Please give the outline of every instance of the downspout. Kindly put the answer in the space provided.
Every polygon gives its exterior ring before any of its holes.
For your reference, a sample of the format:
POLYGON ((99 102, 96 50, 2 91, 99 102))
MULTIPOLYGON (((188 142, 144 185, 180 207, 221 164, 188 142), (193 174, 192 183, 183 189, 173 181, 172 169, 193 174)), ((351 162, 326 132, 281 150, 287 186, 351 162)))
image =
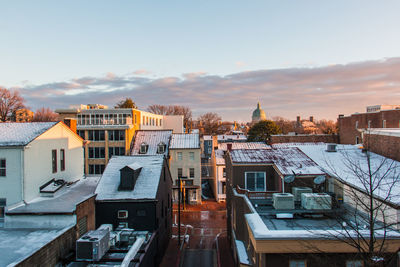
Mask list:
POLYGON ((24 152, 25 148, 24 146, 21 150, 20 154, 21 174, 21 201, 24 202, 24 191, 25 193, 24 186, 25 173, 24 162, 24 152))
POLYGON ((120 266, 123 267, 127 267, 129 266, 131 261, 132 261, 139 250, 142 244, 144 243, 145 239, 143 236, 141 236, 137 238, 135 242, 129 250, 127 254, 125 256, 120 266))

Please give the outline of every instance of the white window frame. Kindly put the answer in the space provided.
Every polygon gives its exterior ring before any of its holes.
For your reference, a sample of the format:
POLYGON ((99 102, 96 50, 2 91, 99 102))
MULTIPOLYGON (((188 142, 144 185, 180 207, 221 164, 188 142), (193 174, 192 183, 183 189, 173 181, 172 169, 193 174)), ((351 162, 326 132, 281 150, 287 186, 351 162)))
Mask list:
POLYGON ((382 123, 382 128, 386 128, 386 120, 383 120, 382 123))
POLYGON ((359 122, 357 120, 355 123, 355 128, 358 129, 358 128, 359 124, 358 126, 359 122))
MULTIPOLYGON (((251 191, 254 192, 265 192, 267 191, 266 184, 266 172, 258 171, 252 171, 250 172, 245 172, 245 187, 248 191, 247 184, 247 174, 252 173, 263 173, 264 177, 264 186, 263 190, 255 191, 251 191)), ((255 180, 255 182, 255 187, 257 184, 255 180)))
POLYGON ((177 152, 177 158, 179 161, 183 160, 183 152, 177 152))
POLYGON ((194 161, 195 157, 195 156, 194 152, 189 152, 189 156, 190 160, 194 161))
POLYGON ((117 218, 120 219, 127 219, 128 217, 128 211, 126 210, 118 210, 117 214, 117 218), (125 215, 121 215, 120 213, 123 213, 121 214, 125 213, 125 215))
POLYGON ((165 143, 161 142, 157 145, 157 152, 158 154, 162 154, 165 153, 165 149, 166 147, 165 143))

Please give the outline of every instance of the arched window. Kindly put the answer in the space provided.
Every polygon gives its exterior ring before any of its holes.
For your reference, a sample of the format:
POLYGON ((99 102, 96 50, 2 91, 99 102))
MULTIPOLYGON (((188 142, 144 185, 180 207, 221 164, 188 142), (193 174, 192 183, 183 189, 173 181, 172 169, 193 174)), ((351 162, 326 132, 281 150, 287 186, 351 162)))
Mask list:
POLYGON ((148 150, 148 144, 144 142, 140 145, 140 149, 139 153, 142 154, 146 154, 148 150))
POLYGON ((161 142, 160 142, 157 147, 157 153, 159 154, 163 154, 165 152, 166 148, 166 147, 165 143, 161 142))

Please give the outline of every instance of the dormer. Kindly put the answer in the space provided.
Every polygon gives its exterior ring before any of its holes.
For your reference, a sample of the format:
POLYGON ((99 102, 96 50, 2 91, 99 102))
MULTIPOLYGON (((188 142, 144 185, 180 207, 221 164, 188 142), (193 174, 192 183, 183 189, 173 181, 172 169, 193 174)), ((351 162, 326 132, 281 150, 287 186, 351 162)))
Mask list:
POLYGON ((157 146, 157 154, 161 154, 165 153, 166 148, 166 144, 164 142, 160 142, 157 146))
POLYGON ((139 153, 142 154, 146 154, 148 150, 149 145, 147 143, 143 142, 140 146, 140 149, 139 153))
POLYGON ((135 186, 137 180, 140 174, 142 167, 142 166, 136 163, 132 163, 134 164, 127 165, 124 167, 120 169, 120 184, 118 190, 121 191, 133 190, 135 186))

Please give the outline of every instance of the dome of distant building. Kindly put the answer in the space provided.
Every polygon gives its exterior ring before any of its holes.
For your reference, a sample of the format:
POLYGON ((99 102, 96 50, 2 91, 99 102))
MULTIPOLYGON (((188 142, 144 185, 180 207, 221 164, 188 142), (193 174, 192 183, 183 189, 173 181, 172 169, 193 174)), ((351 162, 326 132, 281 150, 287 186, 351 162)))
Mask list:
POLYGON ((260 103, 258 101, 257 105, 257 109, 254 110, 252 116, 252 122, 258 122, 262 120, 266 120, 267 119, 266 116, 265 111, 260 107, 260 103))

